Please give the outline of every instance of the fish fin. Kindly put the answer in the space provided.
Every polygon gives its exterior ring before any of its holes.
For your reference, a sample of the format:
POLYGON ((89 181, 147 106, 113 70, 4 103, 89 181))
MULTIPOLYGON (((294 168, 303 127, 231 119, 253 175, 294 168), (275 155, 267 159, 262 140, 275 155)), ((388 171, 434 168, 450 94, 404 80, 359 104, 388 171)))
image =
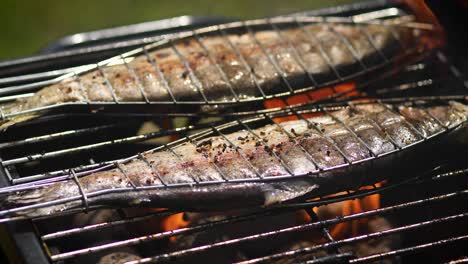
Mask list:
POLYGON ((313 181, 306 179, 300 179, 298 180, 292 181, 285 183, 280 182, 278 183, 274 183, 270 185, 264 190, 265 200, 264 205, 268 206, 269 205, 281 203, 287 201, 306 195, 315 190, 321 187, 313 181))
POLYGON ((39 114, 28 114, 24 115, 16 116, 0 121, 0 131, 4 131, 10 127, 16 124, 31 120, 36 118, 40 116, 39 114))

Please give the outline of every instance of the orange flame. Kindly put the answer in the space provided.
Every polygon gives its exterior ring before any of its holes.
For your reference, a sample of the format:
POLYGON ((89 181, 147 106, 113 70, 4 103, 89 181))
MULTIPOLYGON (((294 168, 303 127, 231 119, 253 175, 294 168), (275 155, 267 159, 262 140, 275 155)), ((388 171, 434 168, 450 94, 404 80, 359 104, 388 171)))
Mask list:
MULTIPOLYGON (((288 106, 291 106, 323 100, 332 96, 335 94, 343 94, 337 98, 342 99, 346 97, 350 97, 359 95, 359 91, 356 88, 356 84, 353 82, 348 82, 337 85, 333 87, 328 87, 320 88, 316 90, 301 94, 291 96, 285 99, 272 99, 264 101, 264 107, 268 109, 276 108, 280 108, 288 106)), ((292 115, 290 116, 275 118, 274 119, 275 122, 283 122, 293 120, 297 120, 299 117, 292 115)), ((303 117, 308 118, 315 116, 317 114, 304 114, 303 117)))
MULTIPOLYGON (((342 205, 342 209, 341 216, 349 215, 380 208, 380 194, 373 194, 360 199, 344 201, 342 205)), ((368 218, 364 218, 350 222, 346 222, 340 223, 336 225, 330 230, 330 234, 336 238, 344 238, 345 234, 351 231, 351 235, 355 236, 359 235, 361 228, 366 226, 368 222, 368 218)), ((373 187, 368 186, 360 188, 360 190, 365 190, 370 189, 373 187)), ((381 186, 381 183, 377 183, 377 187, 381 186)))
MULTIPOLYGON (((350 200, 331 204, 312 209, 321 220, 354 214, 380 208, 380 194, 373 194, 360 199, 350 200)), ((356 236, 362 234, 367 226, 369 219, 365 218, 349 222, 345 222, 334 225, 329 231, 331 236, 335 239, 342 239, 349 235, 356 236)), ((306 223, 312 220, 308 214, 303 210, 298 212, 297 213, 296 218, 299 223, 306 223)), ((320 236, 313 232, 309 233, 307 238, 313 240, 315 243, 320 241, 316 241, 320 236)), ((371 189, 371 186, 365 186, 359 189, 364 190, 371 189)), ((376 186, 380 187, 382 183, 377 183, 376 186)), ((334 195, 335 196, 346 193, 339 193, 334 195)))
MULTIPOLYGON (((162 230, 167 231, 175 230, 178 229, 183 228, 189 225, 190 221, 185 221, 183 218, 184 213, 178 213, 164 218, 161 222, 161 226, 162 230)), ((174 242, 176 238, 177 237, 173 236, 168 239, 172 242, 174 242)))

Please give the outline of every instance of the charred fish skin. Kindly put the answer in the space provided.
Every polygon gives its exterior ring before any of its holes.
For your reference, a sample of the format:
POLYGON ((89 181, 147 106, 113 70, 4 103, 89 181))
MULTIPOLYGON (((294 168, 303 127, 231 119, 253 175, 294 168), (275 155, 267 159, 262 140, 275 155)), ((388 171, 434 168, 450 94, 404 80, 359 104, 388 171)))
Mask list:
MULTIPOLYGON (((385 52, 401 46, 397 43, 411 43, 417 46, 417 30, 394 26, 333 24, 320 23, 304 26, 303 28, 291 27, 277 31, 269 29, 248 33, 232 34, 228 32, 225 37, 209 34, 196 37, 174 40, 167 44, 120 64, 114 65, 104 65, 90 72, 80 74, 75 78, 69 78, 40 90, 30 97, 21 99, 4 106, 4 114, 11 114, 53 105, 77 102, 122 102, 203 101, 228 102, 281 92, 288 92, 292 89, 308 87, 323 79, 336 79, 334 71, 347 68, 361 70, 358 61, 377 56, 376 54, 386 53, 389 58, 396 56, 398 52, 385 52)), ((19 121, 14 118, 4 120, 3 129, 19 121)))
MULTIPOLYGON (((325 115, 304 120, 294 120, 252 129, 260 138, 254 137, 250 131, 242 130, 225 136, 228 140, 220 136, 209 137, 197 143, 191 142, 182 143, 169 150, 153 152, 143 155, 146 162, 140 157, 131 160, 114 169, 94 173, 78 179, 84 193, 102 192, 101 195, 86 197, 89 205, 150 206, 188 208, 192 210, 270 205, 301 197, 315 197, 350 189, 366 183, 373 183, 397 172, 398 164, 408 170, 407 164, 403 161, 419 155, 432 146, 457 138, 459 144, 467 144, 467 130, 468 106, 452 101, 448 106, 437 106, 425 108, 403 106, 398 108, 380 104, 364 104, 331 113, 336 119, 325 115), (133 185, 138 187, 161 186, 161 179, 166 184, 186 183, 191 185, 177 188, 167 187, 131 190, 133 185), (429 138, 439 133, 438 124, 454 129, 441 137, 429 138), (211 185, 197 184, 209 181, 227 180, 247 180, 243 182, 229 182, 211 185), (372 162, 361 161, 372 155, 396 151, 398 155, 391 154, 375 158, 372 162), (287 176, 290 172, 298 177, 274 180, 274 176, 287 176), (403 148, 421 140, 423 136, 432 140, 403 148), (271 181, 260 180, 260 177, 273 177, 271 181), (228 146, 229 141, 240 148, 228 146), (127 191, 118 191, 119 188, 128 188, 127 191), (345 166, 354 161, 358 163, 345 166), (258 181, 247 181, 254 178, 258 181)), ((79 196, 81 192, 74 180, 67 180, 34 190, 8 195, 2 207, 15 207, 79 196)), ((17 213, 21 215, 34 216, 48 215, 82 206, 82 200, 17 213)))

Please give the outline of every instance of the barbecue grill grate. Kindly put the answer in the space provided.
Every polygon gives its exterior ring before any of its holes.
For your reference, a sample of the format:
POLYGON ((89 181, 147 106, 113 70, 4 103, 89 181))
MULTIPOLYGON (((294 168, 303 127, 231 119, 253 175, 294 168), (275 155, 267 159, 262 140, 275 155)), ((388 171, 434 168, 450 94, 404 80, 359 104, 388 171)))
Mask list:
MULTIPOLYGON (((127 226, 178 213, 174 211, 166 211, 133 217, 123 214, 121 219, 80 226, 71 225, 54 231, 44 228, 50 221, 68 219, 66 215, 51 218, 20 222, 23 226, 32 223, 34 230, 28 233, 41 241, 43 252, 49 261, 58 262, 63 260, 79 262, 82 257, 131 246, 141 246, 172 237, 198 232, 216 231, 218 227, 231 225, 237 222, 246 222, 256 219, 268 219, 266 216, 305 209, 311 214, 311 223, 251 235, 184 249, 157 253, 153 251, 141 261, 145 262, 182 260, 192 256, 225 248, 234 248, 243 243, 254 243, 266 238, 274 238, 284 233, 296 233, 311 229, 322 230, 326 242, 302 249, 253 257, 246 263, 268 262, 274 260, 303 258, 307 263, 352 262, 369 262, 381 259, 415 253, 422 250, 437 248, 450 243, 458 245, 468 238, 462 229, 457 233, 444 233, 444 237, 435 237, 428 241, 418 240, 413 245, 402 245, 400 249, 359 257, 353 252, 344 252, 342 246, 373 238, 377 239, 409 231, 422 230, 447 223, 466 223, 466 208, 461 199, 466 198, 467 190, 463 189, 467 170, 463 159, 452 167, 453 160, 445 167, 445 161, 440 160, 440 167, 418 176, 412 175, 407 179, 386 183, 382 187, 372 186, 372 190, 358 190, 334 197, 324 197, 317 200, 303 203, 293 202, 217 221, 148 235, 136 236, 128 232, 129 238, 108 242, 103 241, 97 246, 87 245, 77 248, 63 248, 63 241, 84 234, 98 235, 100 231, 121 226, 127 226), (391 205, 375 210, 324 220, 318 218, 311 208, 353 199, 359 199, 375 193, 399 196, 403 193, 409 193, 419 190, 418 186, 439 185, 447 181, 459 183, 446 188, 436 187, 414 195, 415 199, 401 199, 391 205), (327 228, 337 224, 384 214, 393 215, 408 209, 421 211, 425 215, 411 223, 404 223, 400 226, 380 232, 347 238, 333 238, 327 228), (434 215, 431 208, 436 208, 436 203, 461 203, 461 207, 445 215, 434 215), (314 257, 307 254, 321 249, 339 249, 331 252, 325 257, 314 257)), ((134 135, 141 122, 149 120, 164 124, 168 120, 155 113, 136 113, 97 113, 93 121, 88 114, 59 114, 40 119, 25 126, 35 128, 49 124, 32 137, 20 127, 7 132, 1 145, 4 170, 12 187, 1 189, 7 192, 72 177, 79 181, 79 176, 102 167, 111 167, 121 162, 121 158, 164 142, 163 137, 176 135, 183 138, 179 141, 198 140, 197 136, 206 136, 224 131, 227 127, 213 128, 209 122, 204 122, 185 112, 183 116, 191 122, 184 127, 169 129, 164 126, 148 133, 134 135), (88 121, 86 128, 81 123, 65 124, 60 127, 54 125, 56 119, 63 121, 63 117, 78 121, 82 117, 88 121), (111 155, 122 146, 121 156, 111 155), (121 134, 122 127, 131 132, 121 134), (49 144, 45 152, 37 151, 49 144), (50 143, 69 141, 63 145, 50 143), (91 157, 101 159, 96 162, 91 157)), ((466 100, 467 82, 462 79, 462 74, 445 56, 442 49, 433 56, 408 67, 400 76, 386 76, 368 85, 359 96, 370 97, 376 94, 382 97, 393 97, 404 92, 418 97, 413 98, 381 99, 382 103, 396 104, 400 103, 419 104, 423 101, 445 101, 451 99, 466 100), (448 69, 448 75, 440 74, 439 68, 448 69), (440 96, 441 87, 447 96, 440 96), (430 96, 420 98, 421 94, 430 96)), ((340 103, 287 109, 282 111, 274 110, 246 111, 250 114, 258 114, 255 118, 238 117, 237 113, 230 113, 223 116, 234 127, 240 127, 239 118, 248 126, 255 123, 274 122, 276 116, 294 115, 326 109, 331 111, 347 105, 340 103)), ((464 251, 460 250, 451 255, 447 255, 445 260, 461 257, 464 251)), ((84 208, 67 214, 80 213, 84 208)), ((160 148, 171 147, 170 143, 160 148)), ((212 118, 208 113, 205 117, 212 118)))
MULTIPOLYGON (((373 186, 371 190, 363 190, 341 195, 317 200, 312 202, 287 204, 276 206, 253 213, 227 218, 222 220, 164 232, 136 237, 102 245, 65 252, 50 256, 53 261, 62 260, 127 246, 143 244, 156 240, 161 240, 169 237, 210 230, 222 226, 264 217, 274 214, 279 214, 293 210, 308 209, 342 201, 361 198, 374 193, 397 192, 402 185, 411 186, 431 181, 436 182, 454 178, 466 176, 468 170, 464 169, 432 175, 437 169, 426 175, 422 175, 393 184, 382 187, 373 186)), ((377 216, 392 214, 400 210, 411 208, 415 209, 438 202, 464 197, 468 192, 465 188, 441 195, 432 196, 427 198, 407 202, 374 210, 321 221, 317 220, 310 223, 234 239, 173 252, 143 259, 142 263, 172 260, 177 260, 195 254, 226 247, 234 247, 241 243, 257 241, 262 239, 275 237, 285 233, 303 232, 307 230, 325 228, 339 223, 377 216)), ((289 252, 285 252, 247 261, 245 263, 269 262, 274 259, 291 258, 322 249, 335 248, 350 243, 377 238, 452 221, 459 221, 467 216, 466 212, 420 222, 383 231, 336 241, 331 238, 330 242, 317 245, 311 248, 301 249, 289 252)), ((100 230, 139 221, 143 221, 160 216, 177 213, 169 211, 159 212, 159 213, 75 228, 42 235, 42 240, 47 244, 58 238, 68 237, 88 232, 96 232, 100 230)), ((378 254, 361 258, 353 256, 351 262, 367 262, 386 257, 396 256, 418 249, 418 246, 391 252, 387 252, 383 255, 378 254)), ((465 235, 423 245, 423 247, 436 247, 442 244, 468 239, 465 235)), ((330 256, 334 258, 338 256, 330 256)))

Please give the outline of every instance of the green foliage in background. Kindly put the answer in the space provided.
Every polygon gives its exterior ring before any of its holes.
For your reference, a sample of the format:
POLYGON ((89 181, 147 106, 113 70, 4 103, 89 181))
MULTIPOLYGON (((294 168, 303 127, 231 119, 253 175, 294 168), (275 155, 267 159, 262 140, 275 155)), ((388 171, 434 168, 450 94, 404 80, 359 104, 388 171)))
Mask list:
POLYGON ((10 58, 29 55, 38 51, 52 41, 69 34, 128 24, 160 19, 183 15, 216 15, 240 18, 254 18, 342 4, 356 2, 356 0, 237 0, 230 1, 216 0, 200 0, 194 1, 180 0, 37 0, 0 0, 0 21, 2 25, 2 30, 0 40, 0 60, 10 58))

